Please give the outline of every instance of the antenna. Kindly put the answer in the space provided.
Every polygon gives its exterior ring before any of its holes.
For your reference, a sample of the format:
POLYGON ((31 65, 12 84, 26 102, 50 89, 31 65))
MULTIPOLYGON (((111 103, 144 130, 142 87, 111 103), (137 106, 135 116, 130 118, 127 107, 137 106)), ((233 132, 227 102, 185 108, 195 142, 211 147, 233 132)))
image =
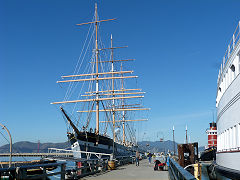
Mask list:
POLYGON ((174 157, 175 155, 175 140, 174 133, 175 129, 174 128, 174 124, 173 126, 173 141, 174 153, 174 157))
POLYGON ((187 124, 186 126, 186 144, 188 144, 188 140, 187 133, 187 124))

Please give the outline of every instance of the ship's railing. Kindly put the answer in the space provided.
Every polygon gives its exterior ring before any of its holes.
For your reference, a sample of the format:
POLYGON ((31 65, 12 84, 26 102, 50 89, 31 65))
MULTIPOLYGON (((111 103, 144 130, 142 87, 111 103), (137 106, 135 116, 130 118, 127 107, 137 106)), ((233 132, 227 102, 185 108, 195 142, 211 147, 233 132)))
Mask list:
MULTIPOLYGON (((110 158, 108 157, 104 157, 100 159, 99 158, 83 159, 85 158, 77 159, 64 159, 64 157, 61 157, 56 159, 60 160, 68 160, 72 161, 71 165, 68 164, 68 165, 65 171, 66 171, 66 176, 65 174, 66 179, 77 179, 90 175, 97 173, 102 172, 109 170, 110 167, 108 161, 109 163, 110 158)), ((118 156, 114 158, 114 161, 115 167, 121 166, 126 164, 130 164, 135 162, 135 157, 133 156, 118 156)))
POLYGON ((78 153, 85 154, 88 160, 89 159, 93 156, 99 158, 97 159, 101 159, 103 157, 101 156, 106 156, 110 158, 112 155, 113 154, 99 153, 94 152, 82 151, 76 151, 63 149, 53 148, 48 148, 48 153, 51 154, 62 154, 73 153, 71 154, 78 153))
MULTIPOLYGON (((90 175, 97 173, 102 172, 109 170, 109 166, 110 167, 108 163, 109 162, 109 158, 104 158, 100 159, 96 158, 94 159, 80 159, 76 161, 77 166, 68 167, 68 168, 66 171, 66 177, 69 179, 77 179, 90 175)), ((134 163, 135 159, 133 156, 118 156, 120 157, 116 157, 114 161, 115 163, 115 167, 116 167, 131 163, 134 163)))
POLYGON ((234 49, 236 44, 240 39, 240 26, 239 28, 240 24, 240 20, 239 23, 236 28, 231 39, 228 45, 227 49, 223 58, 225 58, 223 59, 227 61, 223 62, 226 64, 228 59, 229 59, 231 53, 234 49))
POLYGON ((182 167, 176 162, 171 158, 169 160, 169 168, 168 170, 170 179, 173 180, 196 180, 196 178, 190 173, 182 167))
POLYGON ((46 179, 51 176, 55 176, 55 177, 60 175, 60 177, 58 178, 65 179, 65 175, 66 171, 65 172, 66 164, 65 162, 60 162, 62 163, 54 163, 42 164, 30 165, 26 165, 18 167, 2 168, 0 168, 0 178, 3 179, 42 179, 46 179), (48 169, 52 169, 54 167, 59 167, 59 166, 61 167, 56 169, 60 171, 55 172, 49 171, 48 170, 48 169), (41 173, 37 172, 39 171, 43 172, 41 173), (33 172, 35 171, 36 173, 33 172))
POLYGON ((240 151, 240 147, 232 147, 234 148, 222 149, 218 150, 217 153, 230 152, 239 152, 240 151))
POLYGON ((227 64, 231 54, 235 47, 237 43, 240 43, 240 20, 237 26, 229 43, 227 47, 227 49, 223 57, 223 62, 222 62, 220 71, 218 79, 218 85, 220 81, 219 80, 221 77, 221 75, 226 64, 227 64))

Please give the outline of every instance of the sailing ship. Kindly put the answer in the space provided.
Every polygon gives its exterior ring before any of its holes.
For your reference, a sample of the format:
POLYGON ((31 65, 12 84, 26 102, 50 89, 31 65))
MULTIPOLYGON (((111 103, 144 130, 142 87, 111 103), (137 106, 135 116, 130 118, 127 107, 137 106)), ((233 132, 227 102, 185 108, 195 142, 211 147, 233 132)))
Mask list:
MULTIPOLYGON (((142 100, 144 92, 140 88, 130 89, 126 88, 126 80, 137 79, 137 76, 127 75, 125 74, 132 74, 133 70, 123 70, 124 66, 123 63, 127 63, 135 59, 115 59, 115 50, 128 47, 127 46, 115 47, 114 48, 112 34, 110 40, 110 47, 105 47, 100 36, 100 23, 109 21, 113 21, 117 19, 111 19, 99 20, 97 9, 97 4, 95 4, 95 11, 93 21, 85 23, 77 24, 77 26, 90 25, 86 40, 93 41, 93 50, 89 51, 89 44, 85 46, 84 57, 89 52, 90 63, 87 63, 89 71, 86 73, 80 73, 75 70, 73 75, 62 76, 63 80, 56 82, 60 84, 65 83, 69 83, 66 95, 63 101, 50 103, 53 104, 60 104, 60 109, 69 128, 67 134, 75 158, 83 158, 84 154, 80 152, 82 151, 113 154, 115 156, 132 155, 137 148, 136 133, 132 126, 136 121, 145 121, 148 119, 135 119, 137 114, 132 114, 132 112, 150 110, 142 106, 142 100), (73 95, 72 89, 77 89, 76 100, 69 100, 73 95), (74 107, 70 112, 66 110, 70 104, 74 107), (94 115, 95 113, 95 124, 92 120, 94 115)), ((79 70, 83 66, 74 68, 79 70)), ((79 64, 85 64, 77 62, 79 64)))
POLYGON ((217 86, 216 106, 217 108, 217 147, 216 162, 217 164, 216 169, 218 173, 229 178, 234 179, 240 179, 240 166, 239 162, 240 156, 240 96, 240 20, 228 46, 222 62, 218 77, 217 86))

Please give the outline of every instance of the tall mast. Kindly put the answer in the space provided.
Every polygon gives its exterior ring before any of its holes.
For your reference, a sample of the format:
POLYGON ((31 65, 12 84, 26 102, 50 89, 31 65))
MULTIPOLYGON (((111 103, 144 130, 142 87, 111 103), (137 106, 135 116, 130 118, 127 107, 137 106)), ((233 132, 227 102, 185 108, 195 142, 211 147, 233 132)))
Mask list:
MULTIPOLYGON (((113 42, 112 33, 111 35, 111 62, 112 70, 111 68, 112 74, 112 94, 114 94, 114 77, 113 79, 114 75, 114 70, 113 55, 113 42)), ((113 105, 112 103, 113 108, 112 106, 113 112, 113 138, 114 142, 116 141, 115 126, 115 99, 113 99, 112 101, 113 105)), ((113 96, 114 98, 114 95, 113 96)))
MULTIPOLYGON (((122 123, 123 126, 123 143, 125 146, 125 111, 122 112, 123 118, 122 120, 123 124, 122 123)), ((122 99, 122 108, 124 108, 124 99, 122 99)), ((124 89, 123 84, 123 79, 122 82, 122 89, 124 89)), ((122 63, 121 65, 121 72, 122 70, 122 63)))
POLYGON ((174 157, 175 155, 175 141, 174 132, 175 130, 173 125, 173 143, 174 153, 174 157))
MULTIPOLYGON (((57 83, 69 82, 88 81, 95 81, 96 83, 96 90, 94 93, 96 94, 96 98, 92 99, 84 100, 85 101, 78 100, 74 101, 70 101, 54 102, 50 104, 54 104, 71 103, 82 102, 95 101, 96 103, 96 132, 94 133, 99 134, 99 111, 100 113, 99 106, 99 102, 105 100, 109 100, 109 98, 107 99, 99 98, 99 81, 102 80, 109 79, 109 77, 105 78, 98 77, 101 75, 106 74, 113 74, 113 72, 100 72, 99 74, 99 63, 103 61, 99 61, 99 51, 104 49, 99 49, 98 46, 98 23, 103 22, 115 20, 117 19, 113 18, 115 19, 110 19, 98 20, 97 7, 97 3, 95 3, 95 21, 77 24, 75 25, 79 26, 91 24, 95 24, 95 62, 93 63, 96 63, 95 73, 87 74, 76 75, 62 76, 65 78, 71 77, 86 76, 95 76, 95 78, 85 79, 71 80, 61 81, 57 81, 57 83)), ((118 73, 131 73, 129 72, 115 72, 118 73)), ((129 61, 127 60, 114 60, 117 61, 129 61)), ((133 77, 123 77, 126 78, 135 78, 133 77)), ((118 79, 120 78, 116 77, 114 78, 118 79)), ((120 48, 118 47, 112 47, 115 48, 120 48)), ((105 49, 109 49, 110 48, 105 48, 105 49)))
POLYGON ((188 144, 188 140, 187 133, 187 124, 186 126, 186 144, 188 144))
MULTIPOLYGON (((122 76, 126 73, 131 73, 134 71, 114 71, 114 63, 124 61, 131 61, 135 59, 127 59, 113 60, 113 50, 119 48, 124 48, 128 46, 120 47, 113 47, 113 39, 111 35, 111 48, 99 48, 98 45, 98 23, 102 22, 111 21, 117 19, 111 19, 99 20, 97 12, 97 4, 95 4, 95 21, 77 24, 75 25, 79 26, 91 24, 95 24, 95 62, 90 63, 96 63, 95 72, 88 74, 82 74, 62 76, 62 78, 84 77, 85 76, 93 76, 95 77, 87 78, 74 79, 59 81, 56 83, 78 82, 91 81, 95 81, 96 85, 96 91, 90 92, 86 92, 87 94, 90 93, 90 95, 81 95, 84 96, 96 96, 91 99, 87 98, 88 99, 66 100, 68 101, 52 102, 51 104, 75 103, 84 102, 96 102, 96 110, 80 111, 76 112, 85 112, 87 113, 92 112, 96 112, 96 129, 95 133, 98 135, 99 134, 100 112, 113 112, 113 121, 100 121, 103 122, 113 122, 113 126, 114 130, 113 135, 114 142, 116 142, 117 138, 115 130, 116 126, 115 122, 123 122, 123 143, 125 143, 125 122, 130 121, 144 121, 147 119, 131 120, 126 120, 125 117, 126 111, 149 110, 148 108, 131 107, 125 107, 124 103, 124 99, 135 98, 142 98, 145 96, 126 96, 124 95, 137 94, 141 94, 145 92, 125 92, 128 91, 138 91, 142 89, 124 89, 122 84, 122 89, 115 89, 115 79, 137 78, 137 76, 122 76), (112 80, 112 90, 99 90, 99 81, 104 80, 109 80, 112 80), (110 49, 111 51, 111 59, 106 61, 107 60, 99 60, 99 52, 102 50, 107 50, 110 49), (111 72, 99 72, 99 63, 105 63, 110 61, 112 66, 111 72), (108 101, 112 100, 112 109, 100 109, 99 105, 101 101, 108 101), (122 120, 115 119, 116 111, 124 111, 122 120), (118 99, 123 101, 122 109, 116 106, 115 104, 118 99), (112 97, 101 97, 104 96, 108 96, 112 94, 112 97), (115 76, 115 74, 121 74, 121 76, 115 76), (100 77, 104 75, 110 75, 106 77, 100 77)), ((77 131, 77 127, 72 128, 77 131)))
POLYGON ((98 71, 98 29, 97 14, 97 2, 95 5, 95 22, 96 38, 96 44, 95 42, 96 48, 95 46, 96 52, 96 134, 99 134, 99 99, 98 101, 99 95, 98 97, 99 93, 99 89, 98 76, 99 78, 98 71))

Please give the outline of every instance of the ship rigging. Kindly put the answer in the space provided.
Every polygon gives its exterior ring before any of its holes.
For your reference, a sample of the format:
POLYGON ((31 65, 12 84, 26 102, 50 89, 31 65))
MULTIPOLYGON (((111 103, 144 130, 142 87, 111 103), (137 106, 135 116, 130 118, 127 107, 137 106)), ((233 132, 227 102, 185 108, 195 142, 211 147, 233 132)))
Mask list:
MULTIPOLYGON (((60 84, 65 83, 69 83, 67 92, 63 101, 54 102, 50 104, 60 104, 61 111, 70 126, 73 130, 73 132, 67 132, 72 145, 72 149, 79 150, 94 151, 107 152, 115 151, 119 153, 126 151, 127 148, 136 146, 136 137, 135 132, 130 123, 133 123, 137 121, 146 121, 146 118, 135 119, 135 114, 131 116, 130 112, 143 111, 147 111, 150 109, 142 107, 142 100, 144 92, 138 88, 126 88, 126 79, 135 79, 139 76, 127 75, 124 74, 132 74, 133 70, 123 70, 123 63, 135 60, 133 59, 115 59, 114 49, 115 50, 128 47, 126 46, 117 47, 113 46, 113 37, 110 38, 111 46, 107 48, 105 48, 99 35, 100 23, 109 21, 113 21, 117 19, 111 19, 99 20, 96 3, 95 8, 95 13, 93 21, 85 23, 77 24, 77 26, 90 25, 89 31, 93 24, 93 32, 89 39, 94 41, 94 48, 93 49, 89 68, 90 72, 78 73, 80 66, 75 68, 74 74, 61 76, 63 80, 56 82, 60 84), (74 94, 73 90, 77 89, 80 82, 82 83, 81 89, 82 91, 76 93, 75 100, 69 100, 74 94), (71 114, 67 113, 66 110, 67 106, 65 104, 73 104, 73 109, 71 114), (95 128, 90 127, 92 117, 92 113, 95 113, 95 128), (112 130, 112 141, 107 134, 109 134, 108 127, 112 130), (75 112, 78 117, 76 121, 72 121, 75 112), (79 131, 78 128, 80 124, 83 124, 79 131), (101 132, 101 124, 103 124, 103 129, 101 132), (79 107, 78 104, 82 104, 79 107), (93 40, 94 35, 95 39, 93 40)), ((86 49, 87 50, 83 53, 84 58, 89 48, 89 42, 86 49)), ((76 64, 83 64, 79 62, 76 64)))

